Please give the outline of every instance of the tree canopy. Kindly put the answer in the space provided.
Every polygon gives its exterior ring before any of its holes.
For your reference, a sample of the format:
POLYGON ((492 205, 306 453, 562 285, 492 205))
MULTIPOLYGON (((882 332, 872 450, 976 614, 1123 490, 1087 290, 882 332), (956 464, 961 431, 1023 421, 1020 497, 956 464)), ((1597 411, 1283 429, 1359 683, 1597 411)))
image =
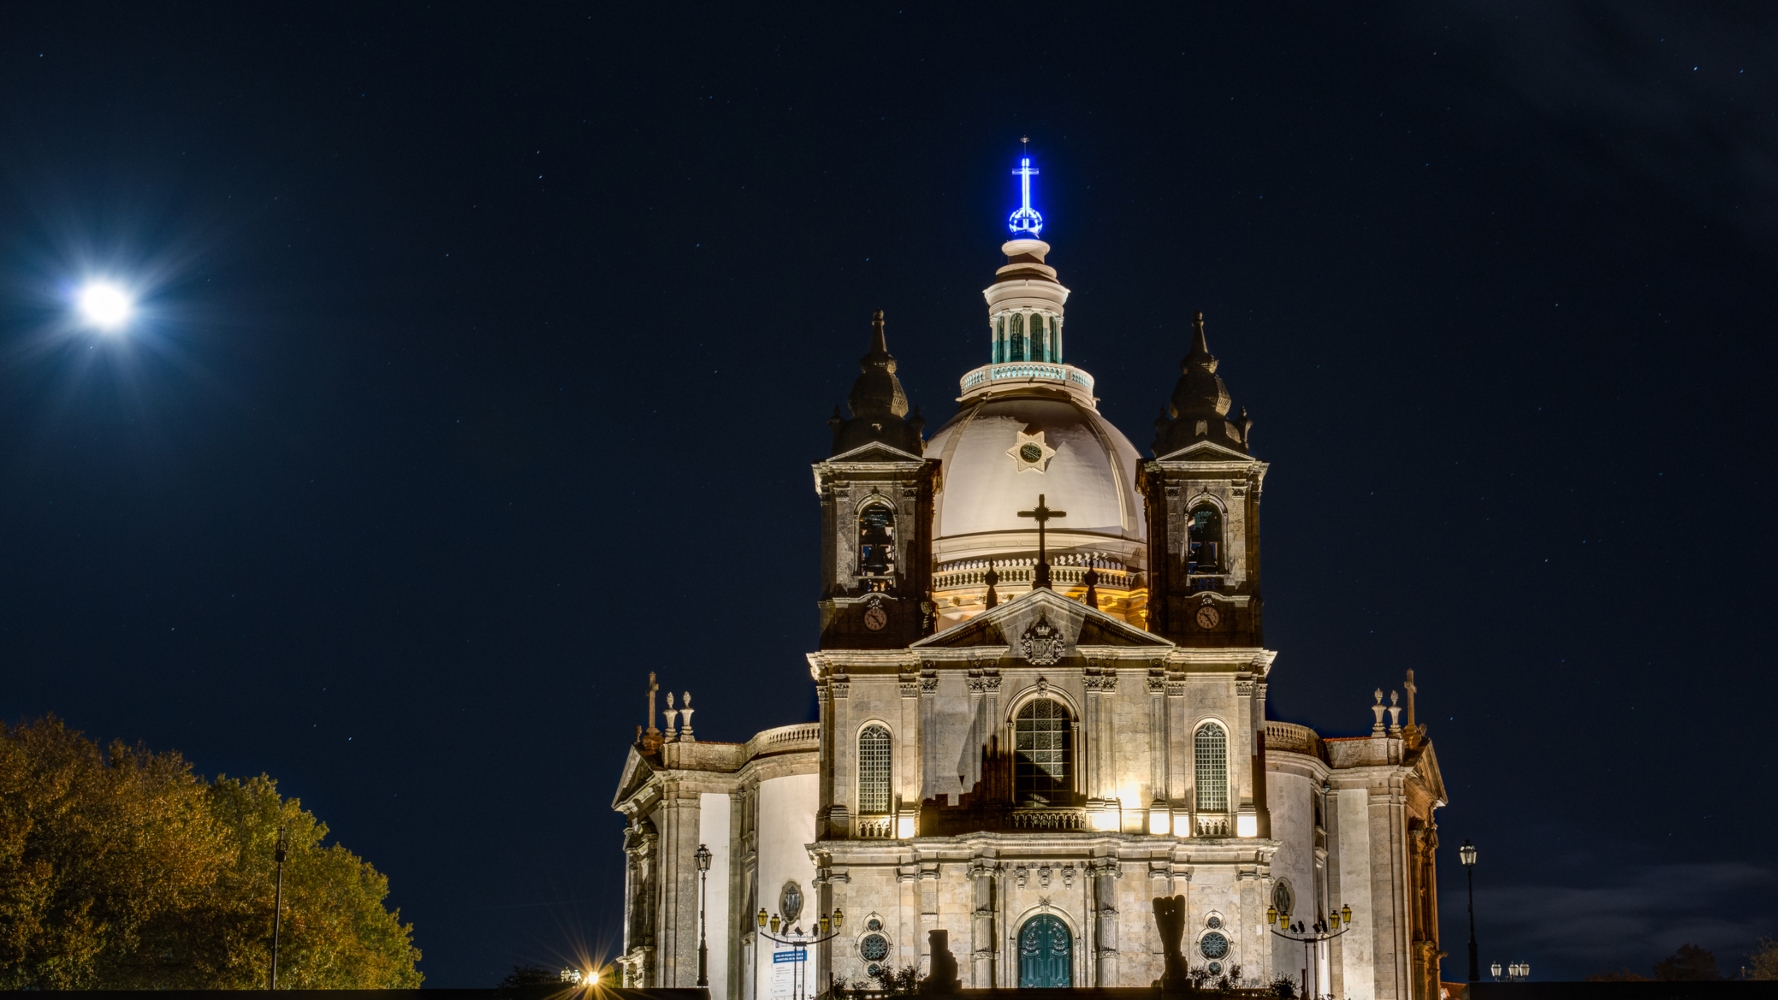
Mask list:
POLYGON ((270 963, 276 844, 281 828, 286 836, 279 987, 321 989, 417 987, 421 981, 411 929, 382 904, 388 893, 388 878, 338 843, 323 846, 329 829, 295 800, 282 798, 270 777, 204 779, 176 752, 157 753, 116 741, 105 749, 52 717, 17 725, 0 723, 0 989, 65 989, 264 988, 270 963))

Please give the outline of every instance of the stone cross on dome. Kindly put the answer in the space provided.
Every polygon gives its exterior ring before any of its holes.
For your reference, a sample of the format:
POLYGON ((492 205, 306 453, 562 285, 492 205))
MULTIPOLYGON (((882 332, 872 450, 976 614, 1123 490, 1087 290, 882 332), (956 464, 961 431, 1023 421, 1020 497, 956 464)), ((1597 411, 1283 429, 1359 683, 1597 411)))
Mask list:
POLYGON ((1034 575, 1033 587, 1051 588, 1050 569, 1047 560, 1045 536, 1045 526, 1048 519, 1065 517, 1067 512, 1051 510, 1046 506, 1045 495, 1040 494, 1038 503, 1033 510, 1016 512, 1019 517, 1033 518, 1037 522, 1038 528, 1039 553, 1034 575))
POLYGON ((1031 177, 1039 173, 1037 168, 1032 167, 1028 149, 1029 137, 1021 137, 1022 151, 1019 167, 1012 172, 1021 179, 1021 207, 1013 212, 1008 221, 1009 230, 1014 237, 1040 238, 1044 219, 1031 205, 1031 177))

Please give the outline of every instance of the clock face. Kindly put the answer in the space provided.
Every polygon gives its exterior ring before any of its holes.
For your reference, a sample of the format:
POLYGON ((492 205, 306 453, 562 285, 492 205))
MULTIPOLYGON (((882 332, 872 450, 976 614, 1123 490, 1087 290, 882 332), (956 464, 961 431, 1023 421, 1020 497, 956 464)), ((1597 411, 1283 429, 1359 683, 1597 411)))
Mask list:
POLYGON ((883 629, 887 623, 887 615, 885 610, 880 606, 873 605, 864 612, 864 623, 868 629, 875 631, 883 629))
POLYGON ((1199 608, 1196 614, 1196 621, 1199 627, 1205 629, 1215 628, 1221 622, 1221 613, 1214 605, 1206 605, 1199 608))

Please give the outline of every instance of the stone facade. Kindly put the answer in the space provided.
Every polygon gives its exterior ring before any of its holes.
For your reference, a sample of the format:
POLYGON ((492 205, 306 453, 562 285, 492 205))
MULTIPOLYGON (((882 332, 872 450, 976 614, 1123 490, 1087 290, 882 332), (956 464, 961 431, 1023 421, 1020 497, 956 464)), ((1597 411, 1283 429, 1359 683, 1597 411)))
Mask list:
POLYGON ((1266 717, 1276 653, 1264 645, 1259 516, 1267 465, 1250 453, 1252 420, 1233 408, 1199 319, 1147 461, 1097 413, 1091 376, 1061 362, 1062 289, 1041 239, 1017 238, 988 292, 994 363, 965 375, 960 413, 926 444, 897 377, 878 314, 847 418, 835 411, 833 455, 813 469, 823 528, 820 643, 807 658, 820 709, 817 723, 765 731, 744 744, 699 742, 673 722, 638 733, 613 805, 626 819, 625 985, 683 987, 697 982, 700 891, 708 928, 709 982, 715 1000, 799 1000, 906 965, 930 972, 932 932, 944 932, 963 988, 1056 985, 1147 987, 1166 971, 1153 901, 1182 896, 1186 963, 1216 976, 1305 979, 1311 992, 1365 1000, 1431 1000, 1439 995, 1435 814, 1446 796, 1435 756, 1415 713, 1411 672, 1406 706, 1375 691, 1369 734, 1335 738, 1266 717), (1045 330, 1042 357, 1024 356, 1027 330, 1045 330), (781 937, 814 937, 805 963, 781 937), (712 858, 703 886, 693 857, 703 844, 712 858), (1042 305, 1041 318, 1019 319, 1021 303, 1042 305))

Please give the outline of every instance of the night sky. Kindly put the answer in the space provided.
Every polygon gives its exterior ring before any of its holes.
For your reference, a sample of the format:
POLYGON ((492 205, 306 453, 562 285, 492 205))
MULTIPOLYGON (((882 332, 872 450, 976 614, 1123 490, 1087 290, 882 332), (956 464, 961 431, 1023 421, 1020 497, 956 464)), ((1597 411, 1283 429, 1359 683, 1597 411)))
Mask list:
POLYGON ((1539 980, 1653 963, 1687 940, 1715 949, 1725 973, 1778 925, 1774 748, 1774 365, 1778 350, 1778 13, 1770 6, 1536 1, 1115 13, 1100 5, 847 5, 761 12, 750 5, 8 5, 0 15, 0 717, 57 714, 91 735, 183 751, 204 774, 270 774, 388 877, 431 986, 491 986, 514 964, 612 953, 620 937, 621 820, 609 807, 650 672, 694 696, 700 737, 731 740, 812 716, 819 520, 811 478, 879 307, 908 392, 935 427, 953 412, 959 375, 988 359, 984 301, 1017 190, 1009 169, 1024 134, 1041 170, 1036 199, 1069 300, 1068 359, 1096 375, 1103 410, 1145 452, 1197 309, 1265 460, 1264 552, 1273 716, 1345 736, 1369 731, 1371 694, 1413 669, 1451 799, 1440 818, 1445 978, 1462 979, 1465 927, 1458 843, 1474 840, 1481 961, 1528 961, 1539 980), (125 335, 100 336, 70 323, 69 289, 93 273, 134 285, 144 312, 125 335))

